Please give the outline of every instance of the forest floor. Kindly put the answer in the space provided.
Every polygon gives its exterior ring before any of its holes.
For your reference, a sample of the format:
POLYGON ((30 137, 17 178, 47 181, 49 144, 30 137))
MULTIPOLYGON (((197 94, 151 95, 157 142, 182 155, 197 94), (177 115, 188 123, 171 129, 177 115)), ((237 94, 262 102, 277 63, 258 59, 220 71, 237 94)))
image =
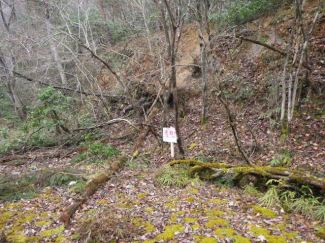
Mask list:
MULTIPOLYGON (((96 220, 98 228, 108 227, 106 236, 119 234, 121 238, 120 242, 243 242, 270 242, 274 243, 289 242, 324 242, 314 234, 323 229, 319 221, 313 221, 299 214, 287 214, 280 208, 267 209, 259 206, 258 196, 251 195, 242 189, 221 186, 214 183, 201 182, 182 188, 159 187, 155 185, 156 170, 150 169, 128 169, 122 171, 97 191, 82 207, 76 214, 70 226, 66 228, 58 219, 63 209, 73 202, 75 198, 67 193, 67 188, 46 188, 31 199, 1 204, 0 215, 0 229, 6 231, 7 239, 13 242, 77 242, 80 235, 86 236, 92 230, 97 230, 89 223, 96 220), (120 226, 112 225, 111 221, 120 226), (118 234, 113 230, 119 230, 118 234)), ((57 166, 59 161, 52 161, 50 165, 57 166)), ((95 169, 91 165, 88 169, 95 169)), ((27 172, 21 169, 20 173, 27 172)), ((107 238, 103 242, 108 242, 107 238)))

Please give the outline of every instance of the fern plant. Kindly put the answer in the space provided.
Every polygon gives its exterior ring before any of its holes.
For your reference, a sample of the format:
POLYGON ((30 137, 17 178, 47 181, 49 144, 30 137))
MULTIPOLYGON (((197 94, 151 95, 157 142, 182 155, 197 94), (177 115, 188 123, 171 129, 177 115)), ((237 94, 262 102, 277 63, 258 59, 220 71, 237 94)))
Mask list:
POLYGON ((311 216, 313 215, 315 210, 319 204, 318 198, 312 196, 310 197, 301 197, 295 200, 295 201, 292 206, 294 212, 298 212, 304 214, 302 215, 311 216))
POLYGON ((325 222, 325 205, 324 203, 320 205, 315 207, 315 211, 313 215, 315 219, 320 220, 324 222, 325 222))
POLYGON ((281 161, 279 159, 275 158, 270 161, 270 165, 274 167, 278 167, 283 165, 281 161))
POLYGON ((263 195, 256 187, 249 185, 245 185, 244 188, 244 192, 245 194, 249 194, 255 196, 259 196, 263 195))
POLYGON ((272 206, 279 205, 280 203, 278 192, 277 186, 272 185, 264 195, 259 201, 261 206, 271 207, 272 206))
POLYGON ((160 186, 173 186, 180 187, 178 188, 184 187, 190 184, 199 184, 201 180, 197 177, 193 178, 189 177, 189 176, 186 169, 180 166, 176 166, 172 167, 168 166, 163 166, 158 172, 156 176, 155 182, 160 186))
POLYGON ((297 193, 295 191, 291 191, 287 190, 285 191, 283 191, 280 195, 280 199, 283 207, 285 211, 289 211, 292 210, 292 206, 295 200, 297 193))

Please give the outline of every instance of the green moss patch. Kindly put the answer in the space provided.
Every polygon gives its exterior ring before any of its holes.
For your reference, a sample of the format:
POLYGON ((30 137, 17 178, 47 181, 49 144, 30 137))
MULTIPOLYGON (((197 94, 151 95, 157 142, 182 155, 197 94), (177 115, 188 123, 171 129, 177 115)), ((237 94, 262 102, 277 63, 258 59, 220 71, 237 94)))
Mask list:
POLYGON ((235 235, 237 236, 234 236, 235 242, 233 243, 251 243, 251 240, 245 237, 239 235, 235 235))
POLYGON ((282 231, 282 235, 291 240, 295 239, 298 235, 296 232, 290 232, 282 231))
POLYGON ((26 242, 31 242, 29 243, 36 242, 40 242, 41 241, 41 237, 37 236, 31 236, 33 237, 28 237, 26 240, 26 242))
POLYGON ((39 226, 50 226, 52 222, 47 220, 42 220, 34 223, 36 224, 34 225, 39 226))
POLYGON ((40 235, 42 237, 52 237, 56 235, 58 235, 64 230, 64 226, 59 226, 61 227, 47 230, 41 232, 40 235))
POLYGON ((184 218, 184 222, 188 224, 197 223, 198 221, 198 219, 196 218, 184 218))
POLYGON ((177 224, 178 225, 172 225, 166 226, 164 233, 159 234, 156 238, 158 241, 161 240, 167 241, 172 240, 177 232, 182 232, 186 229, 181 225, 177 224))
POLYGON ((145 221, 144 222, 142 218, 134 218, 132 222, 134 226, 144 228, 144 230, 148 233, 155 231, 155 229, 154 225, 149 222, 145 221))
POLYGON ((212 217, 225 215, 223 214, 225 213, 214 208, 212 209, 208 209, 204 210, 207 216, 212 217))
POLYGON ((260 227, 252 226, 250 232, 252 232, 255 237, 257 237, 261 235, 263 235, 269 243, 287 243, 287 242, 286 238, 282 236, 270 235, 270 231, 266 229, 260 227))
POLYGON ((225 238, 227 237, 231 238, 237 234, 237 231, 231 228, 218 228, 214 231, 217 236, 221 238, 225 238))
POLYGON ((203 227, 197 224, 192 224, 191 226, 193 230, 197 230, 198 229, 203 227))
POLYGON ((210 198, 209 203, 222 204, 227 204, 228 202, 223 200, 215 199, 211 199, 210 198))
POLYGON ((144 222, 143 224, 144 228, 147 233, 154 232, 155 230, 155 229, 154 225, 149 222, 144 222))
POLYGON ((214 218, 216 219, 212 219, 207 222, 205 226, 208 228, 215 228, 217 226, 225 226, 229 225, 228 221, 222 218, 214 218))
POLYGON ((272 210, 258 206, 252 206, 253 210, 254 208, 254 213, 258 214, 256 213, 260 214, 265 217, 270 218, 275 218, 276 216, 276 212, 272 210))
POLYGON ((108 203, 110 201, 106 199, 101 199, 103 200, 100 200, 96 203, 99 205, 104 205, 108 203))
POLYGON ((39 216, 37 213, 27 213, 25 217, 22 217, 20 218, 15 222, 19 223, 23 223, 21 224, 27 223, 31 223, 35 218, 39 216))
POLYGON ((325 230, 320 230, 316 232, 315 235, 320 238, 325 240, 325 230))
POLYGON ((148 207, 144 209, 144 211, 150 213, 155 211, 155 209, 151 207, 148 207))
POLYGON ((266 229, 260 227, 254 226, 252 226, 250 230, 250 232, 252 232, 255 237, 259 237, 257 236, 261 235, 265 236, 270 234, 270 231, 266 229))
POLYGON ((6 212, 0 215, 0 224, 5 224, 18 213, 16 212, 6 212))
POLYGON ((212 237, 205 237, 203 238, 198 242, 203 243, 218 243, 218 240, 216 238, 212 237))
POLYGON ((6 238, 9 240, 16 243, 25 243, 27 240, 27 236, 23 234, 17 234, 15 235, 10 235, 6 238))
POLYGON ((281 236, 266 236, 267 241, 270 243, 287 243, 287 241, 285 237, 281 236))

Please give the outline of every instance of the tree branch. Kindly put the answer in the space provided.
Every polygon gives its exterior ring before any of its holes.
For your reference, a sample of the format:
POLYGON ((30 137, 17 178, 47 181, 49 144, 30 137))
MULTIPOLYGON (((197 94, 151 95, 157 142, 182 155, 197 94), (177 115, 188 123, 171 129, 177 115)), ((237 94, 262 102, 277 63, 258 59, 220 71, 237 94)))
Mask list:
POLYGON ((88 47, 81 42, 79 41, 80 46, 81 46, 90 52, 93 57, 94 57, 102 63, 105 64, 103 65, 109 69, 109 70, 114 76, 124 89, 126 92, 127 88, 123 82, 122 81, 120 77, 115 71, 111 65, 109 64, 104 60, 96 54, 88 47))
MULTIPOLYGON (((272 46, 262 42, 243 37, 240 37, 240 39, 246 41, 251 42, 255 44, 263 46, 280 54, 281 54, 281 55, 286 57, 287 53, 284 51, 276 48, 272 46)), ((309 65, 304 62, 302 65, 310 71, 311 71, 311 67, 309 67, 309 65)))
MULTIPOLYGON (((74 90, 74 89, 57 86, 52 85, 35 79, 33 79, 15 71, 12 71, 14 75, 20 78, 22 78, 29 82, 38 83, 44 86, 50 86, 56 89, 61 90, 62 90, 74 93, 75 92, 83 94, 89 96, 89 95, 93 95, 99 97, 103 97, 107 98, 111 100, 118 100, 126 98, 124 97, 126 96, 114 95, 109 95, 93 93, 88 92, 80 90, 74 90)), ((7 69, 6 67, 3 68, 7 69)))
POLYGON ((113 119, 107 122, 97 125, 91 127, 81 128, 80 128, 73 130, 73 132, 87 130, 91 130, 104 127, 105 126, 111 125, 114 124, 121 122, 126 122, 131 125, 134 126, 130 121, 122 118, 116 118, 118 119, 113 119))

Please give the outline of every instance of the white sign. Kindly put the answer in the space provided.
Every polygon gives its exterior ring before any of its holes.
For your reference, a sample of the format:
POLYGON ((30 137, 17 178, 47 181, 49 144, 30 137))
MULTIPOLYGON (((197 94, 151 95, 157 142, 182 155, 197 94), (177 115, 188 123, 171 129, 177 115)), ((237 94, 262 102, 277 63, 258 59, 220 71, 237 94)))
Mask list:
POLYGON ((171 127, 169 128, 163 128, 163 141, 166 142, 173 143, 177 143, 177 134, 175 128, 171 127))

